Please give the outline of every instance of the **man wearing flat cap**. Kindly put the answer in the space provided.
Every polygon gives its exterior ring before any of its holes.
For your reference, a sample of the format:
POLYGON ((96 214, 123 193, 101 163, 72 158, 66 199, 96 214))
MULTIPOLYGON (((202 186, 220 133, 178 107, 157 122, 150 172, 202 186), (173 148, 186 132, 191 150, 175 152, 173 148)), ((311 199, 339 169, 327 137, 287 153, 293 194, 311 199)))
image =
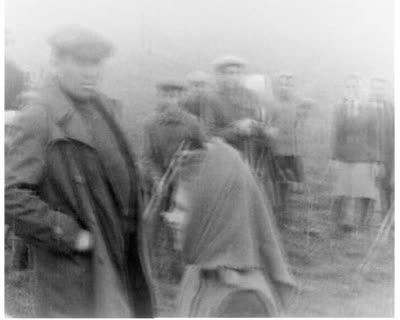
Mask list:
POLYGON ((185 84, 181 81, 177 79, 171 79, 165 79, 157 83, 156 87, 157 91, 157 95, 158 101, 157 110, 161 111, 167 108, 172 107, 179 107, 183 98, 185 94, 186 89, 185 84))
POLYGON ((16 234, 26 240, 32 247, 36 280, 35 297, 36 312, 38 317, 152 317, 150 293, 140 261, 137 236, 140 199, 138 190, 139 178, 133 153, 119 124, 120 105, 99 92, 98 85, 104 60, 112 55, 112 46, 98 34, 82 28, 68 28, 55 33, 49 41, 52 50, 54 75, 35 93, 14 122, 14 134, 6 159, 6 176, 5 201, 6 223, 12 227, 16 234))

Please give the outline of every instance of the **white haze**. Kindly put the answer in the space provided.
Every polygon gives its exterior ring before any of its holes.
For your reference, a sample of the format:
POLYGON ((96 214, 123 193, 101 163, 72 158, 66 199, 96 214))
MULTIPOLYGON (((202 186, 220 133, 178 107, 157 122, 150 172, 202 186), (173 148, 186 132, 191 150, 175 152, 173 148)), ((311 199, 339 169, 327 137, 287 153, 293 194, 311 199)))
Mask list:
POLYGON ((131 111, 133 122, 154 106, 154 84, 159 79, 167 77, 184 77, 188 72, 198 69, 211 71, 210 62, 217 56, 223 54, 235 54, 249 60, 249 71, 271 75, 281 70, 292 71, 297 77, 298 86, 303 93, 327 104, 332 104, 341 92, 341 81, 347 73, 357 72, 367 79, 372 76, 383 76, 393 83, 393 6, 393 0, 251 0, 243 1, 201 0, 145 0, 141 1, 127 0, 7 0, 5 4, 6 28, 11 34, 14 40, 5 52, 25 70, 37 75, 48 69, 49 51, 46 42, 47 37, 58 28, 67 25, 77 25, 87 26, 107 36, 117 48, 114 57, 108 62, 104 85, 105 90, 116 98, 120 98, 131 111))

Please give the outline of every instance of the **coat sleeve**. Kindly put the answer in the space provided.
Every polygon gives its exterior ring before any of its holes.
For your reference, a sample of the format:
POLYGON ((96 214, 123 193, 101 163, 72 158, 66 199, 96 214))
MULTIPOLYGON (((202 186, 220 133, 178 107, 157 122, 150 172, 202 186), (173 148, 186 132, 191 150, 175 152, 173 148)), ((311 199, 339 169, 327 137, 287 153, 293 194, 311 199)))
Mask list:
POLYGON ((18 116, 12 127, 10 148, 6 156, 5 167, 5 222, 14 230, 15 234, 21 237, 31 244, 53 250, 65 252, 71 251, 77 234, 80 230, 78 223, 70 216, 54 210, 44 201, 39 197, 39 190, 45 174, 45 152, 48 136, 48 127, 47 114, 44 108, 39 106, 27 106, 18 116))

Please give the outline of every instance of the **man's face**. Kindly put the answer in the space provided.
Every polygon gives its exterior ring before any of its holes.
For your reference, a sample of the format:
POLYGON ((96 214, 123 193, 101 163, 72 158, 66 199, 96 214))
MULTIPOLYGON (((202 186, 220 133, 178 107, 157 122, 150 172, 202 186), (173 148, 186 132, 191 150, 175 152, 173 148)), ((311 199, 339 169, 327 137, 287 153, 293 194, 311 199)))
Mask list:
POLYGON ((80 60, 69 57, 64 57, 56 59, 55 63, 56 73, 63 89, 65 90, 75 98, 85 100, 93 96, 98 86, 101 77, 102 69, 102 65, 99 61, 87 60, 80 60))
POLYGON ((174 106, 178 105, 181 100, 183 97, 183 91, 181 90, 167 90, 169 91, 160 90, 158 94, 159 96, 159 100, 162 105, 174 106))
POLYGON ((208 90, 209 87, 207 82, 197 81, 192 81, 194 82, 190 82, 189 87, 190 88, 188 88, 190 92, 198 93, 202 93, 208 90))
POLYGON ((221 70, 217 72, 217 81, 218 85, 223 87, 226 88, 234 88, 241 85, 241 83, 243 75, 243 68, 240 66, 231 65, 233 66, 227 66, 225 67, 221 70))
POLYGON ((361 88, 360 87, 360 83, 358 79, 350 79, 346 82, 345 89, 345 98, 346 98, 350 100, 357 100, 360 96, 360 92, 361 88))
POLYGON ((294 85, 293 80, 293 76, 289 75, 283 75, 279 77, 277 87, 278 91, 278 95, 283 98, 289 98, 293 93, 294 85))

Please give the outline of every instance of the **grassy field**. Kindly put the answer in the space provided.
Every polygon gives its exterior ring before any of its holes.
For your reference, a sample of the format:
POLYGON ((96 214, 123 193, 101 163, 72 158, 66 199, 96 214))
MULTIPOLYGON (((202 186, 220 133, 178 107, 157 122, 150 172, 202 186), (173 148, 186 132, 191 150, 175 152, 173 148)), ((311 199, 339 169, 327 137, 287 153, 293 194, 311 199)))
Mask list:
MULTIPOLYGON (((317 113, 307 122, 302 146, 305 155, 304 162, 308 189, 302 194, 294 194, 289 204, 292 215, 292 227, 283 231, 282 238, 292 271, 297 280, 299 290, 291 297, 287 317, 392 317, 394 313, 394 244, 393 235, 379 249, 368 268, 361 274, 356 270, 366 255, 376 235, 381 219, 378 213, 374 215, 369 229, 355 233, 347 237, 339 239, 332 237, 330 213, 331 199, 330 186, 335 174, 328 168, 329 150, 329 114, 317 113)), ((7 255, 6 258, 5 297, 5 309, 8 315, 23 317, 33 316, 33 300, 32 271, 18 272, 7 268, 7 255)), ((157 289, 158 303, 158 315, 163 317, 174 316, 174 300, 178 285, 169 280, 168 273, 164 271, 163 280, 161 280, 157 289)), ((170 259, 166 254, 169 250, 165 247, 160 254, 160 266, 166 260, 168 265, 172 265, 170 259)))

